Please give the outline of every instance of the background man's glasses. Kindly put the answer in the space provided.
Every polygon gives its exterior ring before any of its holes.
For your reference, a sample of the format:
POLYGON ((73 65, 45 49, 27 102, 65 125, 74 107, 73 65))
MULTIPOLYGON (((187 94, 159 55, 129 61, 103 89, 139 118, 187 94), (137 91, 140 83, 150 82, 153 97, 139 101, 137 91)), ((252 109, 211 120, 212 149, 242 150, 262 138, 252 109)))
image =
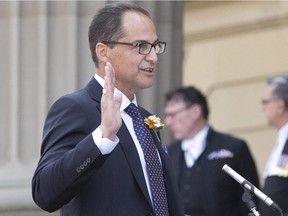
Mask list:
POLYGON ((265 99, 261 100, 261 104, 264 106, 265 105, 273 102, 277 100, 278 99, 273 98, 275 99, 265 99))
POLYGON ((131 46, 138 47, 138 50, 139 54, 146 55, 147 55, 151 52, 152 48, 152 46, 155 50, 156 54, 160 54, 164 53, 166 46, 166 42, 163 42, 157 41, 152 44, 147 42, 137 42, 131 43, 125 42, 107 41, 106 41, 102 43, 104 43, 105 44, 114 44, 127 45, 131 46))
POLYGON ((179 109, 176 111, 168 113, 165 113, 165 116, 166 118, 169 117, 173 118, 178 114, 190 108, 192 105, 188 105, 190 106, 186 106, 181 109, 179 109))

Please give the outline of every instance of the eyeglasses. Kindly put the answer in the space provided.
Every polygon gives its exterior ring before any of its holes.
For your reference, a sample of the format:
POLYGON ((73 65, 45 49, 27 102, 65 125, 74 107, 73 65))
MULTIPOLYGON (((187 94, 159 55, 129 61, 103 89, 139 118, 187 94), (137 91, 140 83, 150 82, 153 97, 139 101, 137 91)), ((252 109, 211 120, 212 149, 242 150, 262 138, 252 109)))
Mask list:
POLYGON ((273 102, 278 101, 283 99, 279 98, 273 98, 271 99, 262 99, 261 102, 262 106, 264 106, 273 102))
POLYGON ((192 106, 186 106, 188 107, 183 107, 183 108, 173 112, 167 113, 165 113, 165 117, 169 117, 173 118, 178 114, 190 108, 192 106))
POLYGON ((268 104, 274 101, 273 99, 263 99, 262 101, 261 99, 261 104, 264 105, 268 104))
POLYGON ((146 55, 147 55, 151 52, 152 48, 152 46, 155 50, 156 54, 160 54, 164 53, 166 46, 166 42, 163 42, 157 41, 152 44, 148 42, 137 42, 131 43, 125 42, 107 41, 104 42, 104 44, 114 44, 127 45, 131 46, 138 47, 139 51, 138 49, 139 54, 146 55))

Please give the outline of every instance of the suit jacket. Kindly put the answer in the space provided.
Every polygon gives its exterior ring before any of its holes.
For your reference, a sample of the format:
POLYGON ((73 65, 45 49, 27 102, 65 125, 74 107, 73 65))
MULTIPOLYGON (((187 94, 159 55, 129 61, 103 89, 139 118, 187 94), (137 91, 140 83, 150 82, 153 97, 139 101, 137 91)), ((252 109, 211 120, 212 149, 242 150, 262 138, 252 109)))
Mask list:
MULTIPOLYGON (((101 124, 101 117, 100 102, 102 94, 102 88, 98 82, 93 78, 85 88, 64 96, 55 102, 49 111, 44 125, 43 138, 41 150, 41 158, 39 162, 32 181, 32 185, 33 199, 37 205, 48 212, 52 212, 61 209, 61 215, 66 216, 142 216, 153 215, 153 211, 137 150, 128 130, 123 122, 117 134, 120 141, 113 151, 108 155, 102 155, 94 142, 91 133, 101 124)), ((171 168, 171 162, 158 141, 154 133, 152 134, 161 158, 167 193, 170 216, 183 216, 184 212, 175 177, 171 168)), ((141 108, 141 110, 146 117, 150 114, 147 111, 141 108)))
MULTIPOLYGON (((269 197, 280 207, 284 214, 286 212, 288 216, 288 179, 287 175, 286 177, 279 175, 273 175, 275 176, 270 176, 266 179, 264 184, 263 193, 267 195, 269 197)), ((260 209, 261 216, 275 216, 280 215, 278 211, 273 210, 272 208, 267 206, 264 202, 261 202, 259 206, 259 211, 260 209)), ((284 149, 282 153, 283 154, 288 155, 288 140, 287 138, 284 149)), ((286 164, 287 166, 287 161, 286 164)))
MULTIPOLYGON (((249 210, 242 200, 242 196, 245 190, 237 182, 223 171, 222 167, 226 164, 237 172, 257 187, 259 183, 256 167, 247 145, 244 141, 218 132, 210 128, 207 135, 206 142, 206 146, 203 152, 192 167, 193 170, 190 182, 189 181, 190 187, 194 187, 194 192, 198 196, 194 196, 193 200, 185 200, 185 213, 194 216, 248 216, 249 210), (194 210, 192 206, 196 207, 194 210)), ((184 157, 184 153, 181 149, 181 141, 173 143, 167 150, 173 161, 180 190, 182 194, 186 186, 181 184, 183 181, 184 173, 182 172, 185 162, 184 157)), ((256 204, 257 200, 253 198, 253 199, 256 204)))

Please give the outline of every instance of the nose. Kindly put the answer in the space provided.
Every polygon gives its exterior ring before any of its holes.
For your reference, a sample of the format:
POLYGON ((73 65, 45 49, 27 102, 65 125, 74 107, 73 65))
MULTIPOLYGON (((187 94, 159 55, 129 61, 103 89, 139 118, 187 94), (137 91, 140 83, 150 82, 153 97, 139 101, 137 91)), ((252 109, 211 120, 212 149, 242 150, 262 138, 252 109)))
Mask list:
POLYGON ((146 60, 150 62, 156 63, 158 61, 158 57, 156 53, 156 51, 154 47, 153 46, 150 53, 146 55, 146 60))
POLYGON ((170 126, 171 124, 171 119, 169 115, 167 115, 164 120, 165 124, 165 125, 170 126))

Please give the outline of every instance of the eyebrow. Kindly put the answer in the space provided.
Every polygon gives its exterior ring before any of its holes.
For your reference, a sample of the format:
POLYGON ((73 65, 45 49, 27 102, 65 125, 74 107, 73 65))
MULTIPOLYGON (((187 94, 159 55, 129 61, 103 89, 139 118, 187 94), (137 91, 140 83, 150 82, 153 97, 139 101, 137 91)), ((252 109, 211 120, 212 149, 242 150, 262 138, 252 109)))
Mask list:
MULTIPOLYGON (((143 43, 151 43, 149 41, 145 40, 137 40, 134 42, 143 43)), ((160 41, 159 40, 159 39, 158 38, 153 42, 150 44, 154 44, 160 41)))

